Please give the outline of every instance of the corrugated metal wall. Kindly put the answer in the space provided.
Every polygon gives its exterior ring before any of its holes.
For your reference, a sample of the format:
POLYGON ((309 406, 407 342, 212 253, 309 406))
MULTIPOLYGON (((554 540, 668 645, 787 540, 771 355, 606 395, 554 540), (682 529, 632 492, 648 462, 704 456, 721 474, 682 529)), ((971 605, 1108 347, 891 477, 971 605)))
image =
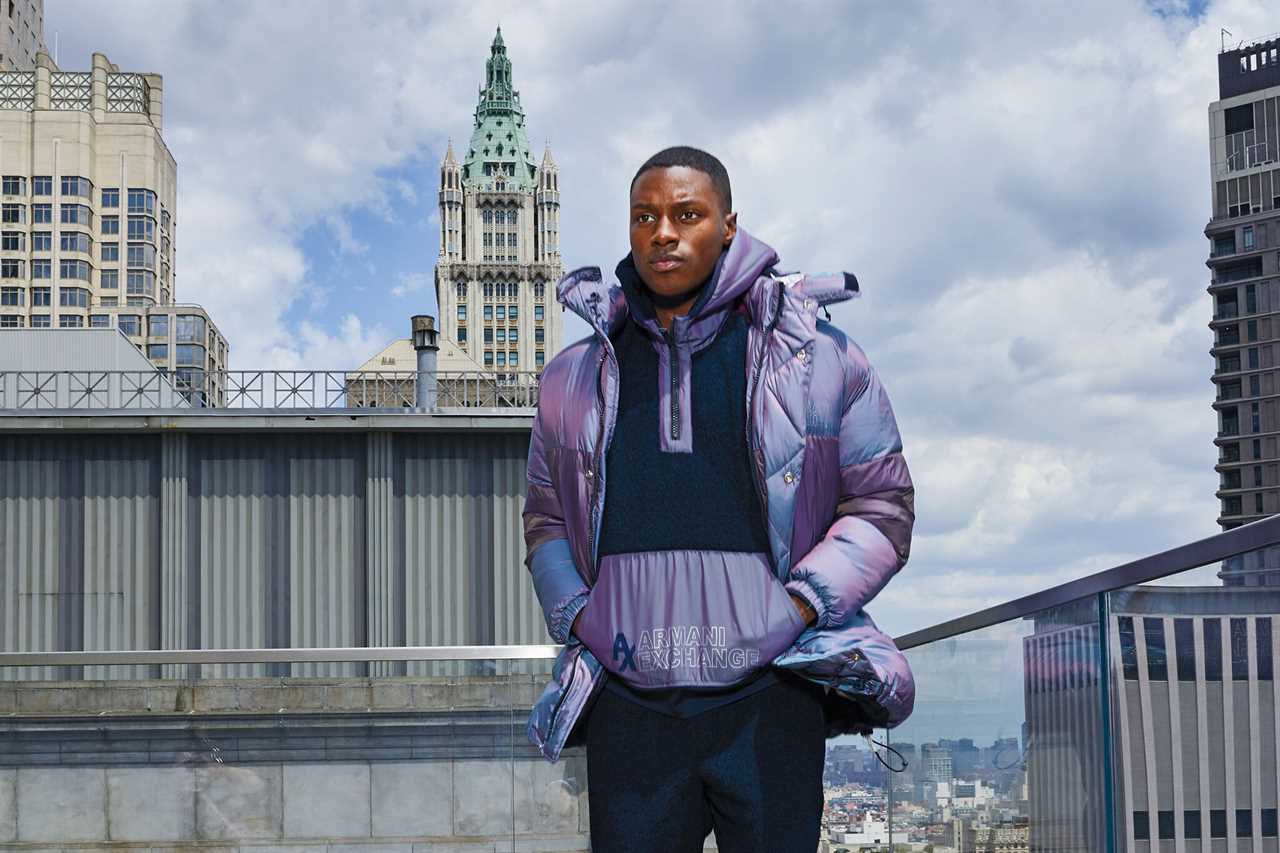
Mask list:
MULTIPOLYGON (((0 436, 0 651, 169 648, 215 648, 550 643, 526 568, 521 525, 528 433, 231 433, 19 435, 0 436)), ((346 663, 84 668, 84 672, 13 667, 2 678, 308 675, 331 676, 449 671, 420 665, 346 663)))

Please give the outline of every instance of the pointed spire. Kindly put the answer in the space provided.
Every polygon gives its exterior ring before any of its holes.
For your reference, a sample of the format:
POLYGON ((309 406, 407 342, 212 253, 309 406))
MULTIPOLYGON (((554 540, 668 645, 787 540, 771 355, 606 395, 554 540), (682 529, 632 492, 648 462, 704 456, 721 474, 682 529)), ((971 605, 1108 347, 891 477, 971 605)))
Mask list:
POLYGON ((447 166, 452 166, 456 167, 458 165, 454 153, 452 146, 451 138, 450 136, 448 143, 447 151, 443 162, 447 166))
POLYGON ((500 23, 497 28, 496 34, 491 47, 498 48, 505 46, 502 37, 501 30, 500 23))
POLYGON ((542 159, 541 168, 544 170, 555 169, 556 165, 551 153, 549 142, 549 140, 544 140, 544 154, 542 159))

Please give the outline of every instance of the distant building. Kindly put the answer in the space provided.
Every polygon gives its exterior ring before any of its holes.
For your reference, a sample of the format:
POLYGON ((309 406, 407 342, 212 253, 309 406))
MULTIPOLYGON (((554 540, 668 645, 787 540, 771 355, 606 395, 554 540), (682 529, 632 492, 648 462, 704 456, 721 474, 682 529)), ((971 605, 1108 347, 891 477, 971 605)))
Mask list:
POLYGON ((442 335, 466 355, 466 363, 452 361, 441 346, 440 371, 468 369, 472 363, 494 373, 538 372, 561 347, 561 312, 553 290, 564 272, 560 253, 558 169, 547 147, 539 165, 531 156, 519 93, 514 87, 511 66, 500 29, 493 42, 475 112, 472 136, 461 164, 456 158, 451 143, 441 166, 439 202, 441 237, 435 271, 435 283, 442 335))
POLYGON ((35 67, 37 54, 45 49, 43 38, 43 0, 9 0, 5 8, 8 26, 0 26, 0 73, 7 71, 29 71, 35 67))
POLYGON ((1102 759, 1109 743, 1113 757, 1117 836, 1122 850, 1208 850, 1213 839, 1223 839, 1221 850, 1275 850, 1277 842, 1277 732, 1280 728, 1280 688, 1274 676, 1280 596, 1237 588, 1139 586, 1113 596, 1106 639, 1112 672, 1110 738, 1106 738, 1101 719, 1098 632, 1086 611, 1075 629, 1036 621, 1036 632, 1025 638, 1031 850, 1091 852, 1105 848, 1106 813, 1102 759))
POLYGON ((227 368, 228 342, 201 306, 176 304, 174 296, 174 244, 176 228, 176 164, 162 137, 162 77, 154 74, 123 72, 101 53, 94 53, 91 72, 61 72, 42 51, 32 71, 0 72, 0 177, 0 328, 119 328, 156 366, 175 375, 179 383, 216 394, 217 372, 227 368))
MULTIPOLYGON (((1216 386, 1217 435, 1220 513, 1218 521, 1224 530, 1280 512, 1280 417, 1277 369, 1280 365, 1280 165, 1280 38, 1272 38, 1222 51, 1218 57, 1219 98, 1208 107, 1212 209, 1204 233, 1209 242, 1210 292, 1213 306, 1213 381, 1216 386)), ((1280 549, 1272 548, 1227 560, 1220 573, 1225 585, 1280 585, 1280 549)))

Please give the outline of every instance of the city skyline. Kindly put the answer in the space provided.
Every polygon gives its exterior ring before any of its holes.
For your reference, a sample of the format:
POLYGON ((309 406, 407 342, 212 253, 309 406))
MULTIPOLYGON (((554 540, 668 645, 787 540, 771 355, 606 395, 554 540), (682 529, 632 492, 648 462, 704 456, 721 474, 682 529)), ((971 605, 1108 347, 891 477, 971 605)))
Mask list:
MULTIPOLYGON (((381 9, 328 19, 274 6, 181 7, 162 17, 143 4, 105 14, 92 4, 57 2, 46 9, 46 32, 58 31, 63 63, 101 49, 122 65, 165 74, 167 139, 183 169, 181 292, 209 308, 232 343, 232 367, 350 367, 400 336, 407 314, 431 310, 438 170, 447 142, 470 123, 478 57, 501 22, 517 67, 535 151, 548 139, 565 171, 562 252, 566 268, 595 263, 609 270, 624 253, 625 186, 645 155, 677 141, 706 147, 727 163, 743 225, 778 249, 785 268, 853 270, 863 283, 864 298, 832 313, 876 362, 895 406, 921 496, 912 562, 877 602, 882 628, 898 633, 1216 531, 1213 417, 1203 227, 1209 216, 1205 105, 1214 98, 1220 26, 1247 38, 1276 29, 1262 4, 1088 4, 1070 9, 986 11, 809 9, 779 22, 763 7, 700 6, 674 30, 651 12, 591 7, 569 16, 533 6, 381 9), (1146 138, 1159 156, 1139 156, 1116 140, 1146 138)), ((585 331, 570 320, 565 341, 585 331)))

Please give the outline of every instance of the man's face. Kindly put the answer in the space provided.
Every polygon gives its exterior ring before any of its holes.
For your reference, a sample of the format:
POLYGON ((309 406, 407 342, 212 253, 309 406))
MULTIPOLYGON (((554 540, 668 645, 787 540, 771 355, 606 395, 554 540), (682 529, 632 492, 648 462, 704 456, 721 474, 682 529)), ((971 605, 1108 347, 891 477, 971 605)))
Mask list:
POLYGON ((723 248, 730 244, 736 231, 736 214, 723 210, 723 203, 709 176, 698 170, 682 166, 646 170, 635 182, 630 195, 630 241, 633 260, 640 277, 649 288, 660 295, 674 297, 691 291, 710 275, 723 248))

